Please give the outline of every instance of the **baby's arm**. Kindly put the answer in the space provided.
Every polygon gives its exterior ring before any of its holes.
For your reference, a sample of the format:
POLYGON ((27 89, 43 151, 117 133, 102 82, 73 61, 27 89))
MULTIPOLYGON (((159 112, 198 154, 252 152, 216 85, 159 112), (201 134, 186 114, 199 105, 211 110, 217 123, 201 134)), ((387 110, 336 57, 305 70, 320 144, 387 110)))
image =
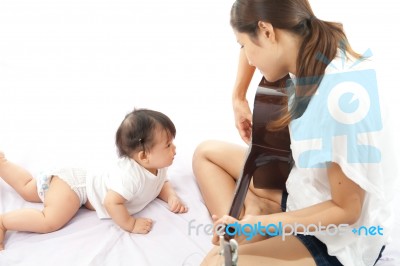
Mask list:
POLYGON ((183 213, 187 212, 188 208, 187 207, 180 199, 172 187, 169 181, 166 181, 163 186, 158 196, 158 198, 159 198, 168 203, 170 210, 175 213, 183 213))
POLYGON ((106 195, 104 202, 104 205, 108 213, 114 222, 119 226, 126 231, 133 233, 137 233, 146 234, 151 230, 152 226, 152 220, 145 218, 135 218, 130 215, 125 205, 126 199, 119 194, 111 190, 109 190, 106 195))

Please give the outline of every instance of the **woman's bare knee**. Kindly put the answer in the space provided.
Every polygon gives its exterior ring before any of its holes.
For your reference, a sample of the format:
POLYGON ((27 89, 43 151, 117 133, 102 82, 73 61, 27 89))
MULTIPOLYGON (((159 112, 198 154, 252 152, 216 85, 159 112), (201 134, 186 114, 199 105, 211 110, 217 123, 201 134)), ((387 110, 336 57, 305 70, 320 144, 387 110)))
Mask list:
POLYGON ((199 144, 194 153, 193 158, 193 168, 195 168, 207 161, 219 166, 230 174, 237 176, 245 157, 245 148, 236 144, 231 143, 222 141, 214 140, 208 140, 199 144))
POLYGON ((209 140, 201 143, 197 146, 194 152, 192 160, 192 167, 194 172, 196 173, 198 168, 200 168, 203 166, 204 162, 209 161, 209 157, 208 154, 214 150, 215 150, 215 143, 216 141, 209 140))
POLYGON ((195 161, 198 159, 203 158, 207 158, 209 153, 215 151, 215 147, 218 145, 218 141, 211 140, 207 140, 200 143, 196 148, 193 155, 193 161, 195 161))

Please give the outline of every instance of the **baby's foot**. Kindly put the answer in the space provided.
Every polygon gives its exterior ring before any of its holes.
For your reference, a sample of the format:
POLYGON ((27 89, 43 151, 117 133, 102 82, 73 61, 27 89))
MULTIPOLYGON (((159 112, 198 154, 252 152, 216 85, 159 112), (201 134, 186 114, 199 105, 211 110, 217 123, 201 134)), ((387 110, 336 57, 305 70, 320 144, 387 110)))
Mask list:
POLYGON ((145 218, 137 218, 136 217, 134 226, 132 232, 133 233, 146 234, 151 230, 153 222, 151 219, 145 218))
POLYGON ((0 251, 3 250, 4 250, 4 244, 3 244, 5 236, 6 230, 3 225, 2 221, 2 217, 0 214, 0 251))

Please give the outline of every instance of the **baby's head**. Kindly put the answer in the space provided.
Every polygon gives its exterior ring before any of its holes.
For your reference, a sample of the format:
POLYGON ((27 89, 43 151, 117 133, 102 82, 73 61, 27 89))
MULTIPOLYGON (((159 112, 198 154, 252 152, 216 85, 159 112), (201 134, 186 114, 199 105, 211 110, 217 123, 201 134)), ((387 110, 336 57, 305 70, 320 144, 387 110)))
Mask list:
POLYGON ((120 157, 128 157, 132 158, 135 153, 143 152, 145 154, 151 151, 160 139, 160 134, 169 142, 175 138, 176 133, 176 129, 172 121, 164 114, 157 111, 146 109, 136 109, 130 113, 127 114, 116 132, 116 144, 118 151, 120 157))

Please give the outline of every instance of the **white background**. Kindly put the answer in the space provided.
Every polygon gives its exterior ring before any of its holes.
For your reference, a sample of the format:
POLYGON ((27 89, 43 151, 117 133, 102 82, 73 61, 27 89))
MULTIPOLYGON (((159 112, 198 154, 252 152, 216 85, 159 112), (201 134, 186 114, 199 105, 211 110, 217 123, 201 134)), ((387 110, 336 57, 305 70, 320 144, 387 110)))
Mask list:
MULTIPOLYGON (((222 139, 242 143, 234 126, 231 103, 231 92, 235 77, 239 49, 229 24, 229 12, 233 0, 148 0, 144 1, 102 0, 0 0, 0 150, 5 151, 9 158, 34 171, 47 167, 83 164, 97 166, 115 157, 114 134, 124 115, 136 107, 152 108, 164 112, 172 118, 177 128, 177 152, 176 163, 190 170, 192 151, 200 141, 210 138, 222 139)), ((361 53, 370 48, 375 56, 385 131, 395 138, 399 129, 398 106, 400 102, 398 78, 398 45, 395 41, 398 32, 399 2, 394 0, 367 1, 357 0, 310 0, 316 16, 321 19, 342 22, 353 48, 361 53)), ((400 158, 397 151, 400 147, 399 141, 393 138, 391 147, 397 152, 390 156, 393 165, 398 165, 400 158)), ((250 104, 260 77, 258 71, 248 94, 250 104)))
MULTIPOLYGON (((33 169, 49 165, 101 162, 115 156, 114 133, 124 115, 135 107, 151 108, 165 112, 175 122, 178 132, 176 139, 178 156, 189 165, 192 150, 202 139, 213 138, 241 142, 234 125, 231 104, 231 91, 235 77, 239 47, 229 25, 229 13, 232 1, 212 0, 160 0, 138 1, 110 0, 9 0, 0 0, 0 147, 11 158, 33 169)), ((395 26, 399 12, 399 3, 393 0, 373 1, 352 0, 324 1, 311 0, 317 18, 342 22, 353 47, 362 54, 369 47, 375 55, 378 66, 377 70, 384 112, 392 114, 399 101, 397 78, 399 58, 394 36, 398 31, 395 26)), ((260 74, 257 73, 248 95, 250 103, 260 74)), ((393 133, 398 120, 386 125, 393 133)))

